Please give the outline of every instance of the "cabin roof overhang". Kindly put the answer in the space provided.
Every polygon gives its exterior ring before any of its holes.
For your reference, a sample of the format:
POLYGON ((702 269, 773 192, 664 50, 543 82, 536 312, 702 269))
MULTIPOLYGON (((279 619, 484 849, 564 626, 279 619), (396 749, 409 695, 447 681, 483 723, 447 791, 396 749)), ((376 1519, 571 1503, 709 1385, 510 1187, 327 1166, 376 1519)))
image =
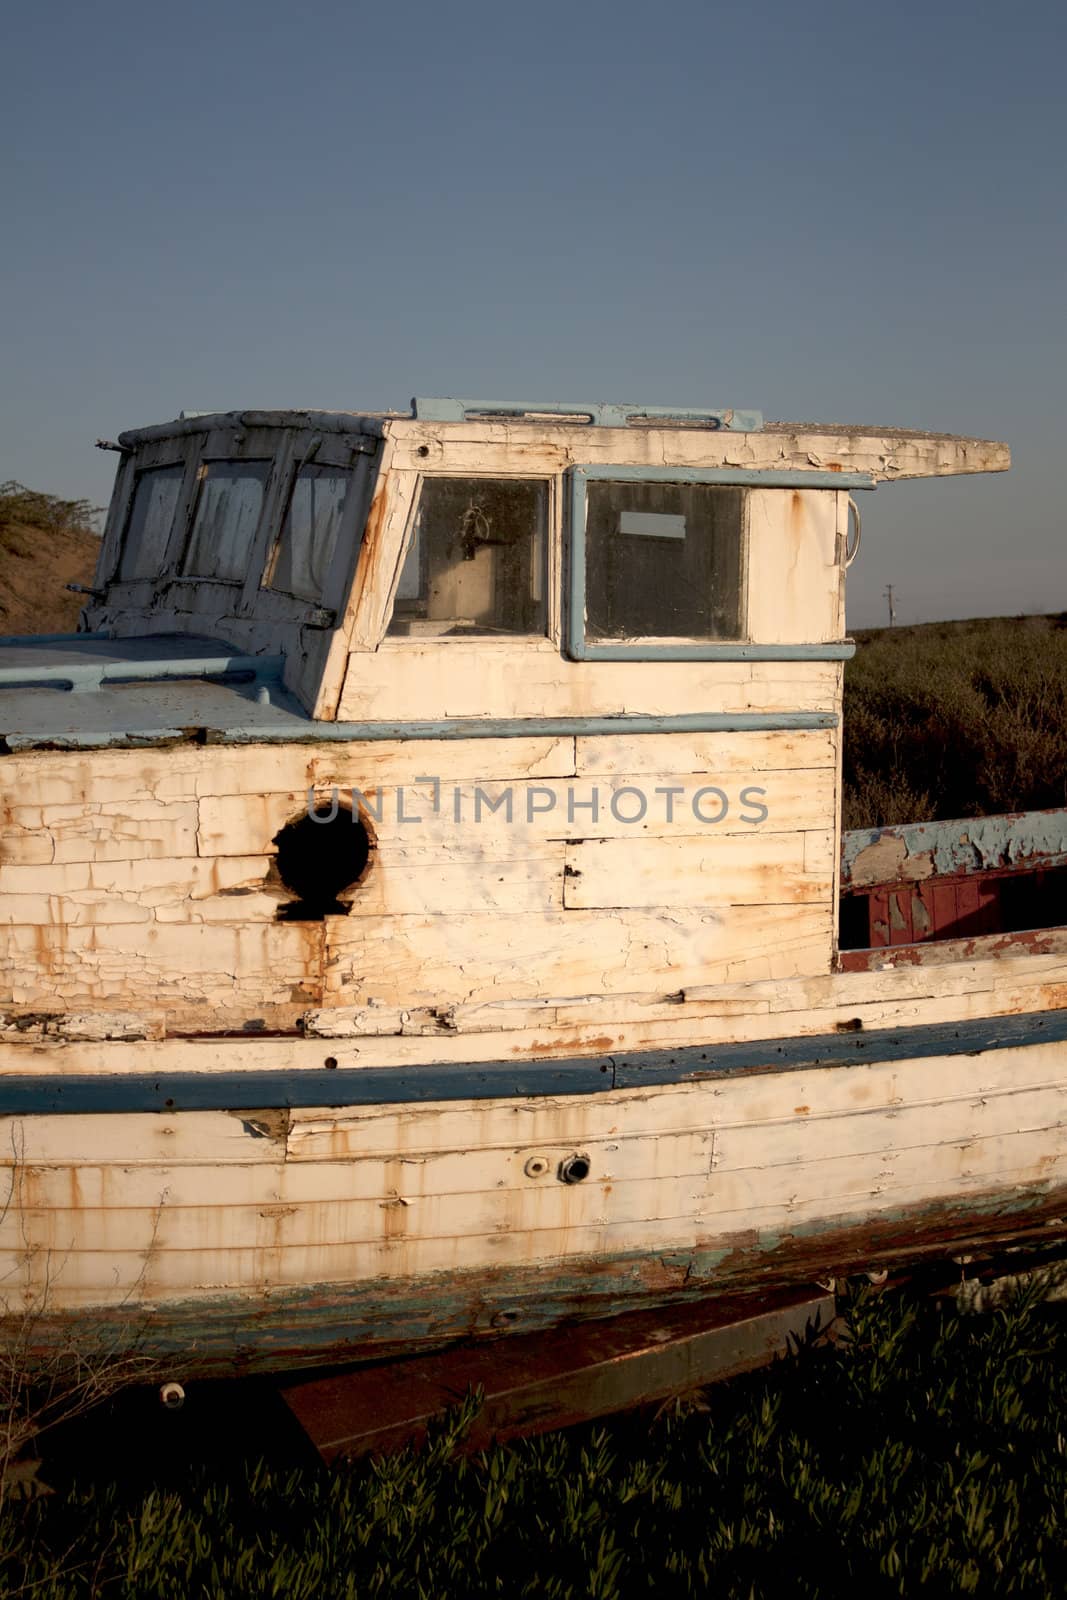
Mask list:
POLYGON ((251 409, 223 412, 184 413, 172 421, 124 431, 118 435, 118 444, 124 453, 129 453, 144 445, 167 439, 211 433, 221 429, 275 428, 279 430, 311 429, 323 433, 348 434, 376 439, 381 436, 383 423, 388 416, 397 414, 306 410, 272 410, 251 409))
POLYGON ((299 429, 344 435, 372 450, 383 436, 393 441, 399 453, 393 465, 427 465, 427 459, 478 443, 542 450, 558 470, 585 463, 694 467, 865 473, 870 482, 1006 471, 1012 465, 1009 447, 1001 442, 951 434, 868 425, 782 421, 764 422, 760 412, 727 408, 704 410, 659 407, 645 404, 485 402, 414 399, 409 413, 308 410, 240 410, 183 415, 171 422, 123 432, 117 442, 126 454, 162 440, 229 429, 299 429))

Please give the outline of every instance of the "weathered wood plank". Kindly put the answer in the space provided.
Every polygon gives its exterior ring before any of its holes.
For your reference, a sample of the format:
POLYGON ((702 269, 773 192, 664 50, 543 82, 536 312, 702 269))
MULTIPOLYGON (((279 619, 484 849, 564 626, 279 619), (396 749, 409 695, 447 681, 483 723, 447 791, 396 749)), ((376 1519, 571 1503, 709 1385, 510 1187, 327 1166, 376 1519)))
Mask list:
POLYGON ((820 971, 829 963, 834 921, 828 905, 725 907, 720 913, 685 910, 615 916, 579 911, 510 916, 468 914, 446 917, 329 918, 326 923, 327 963, 325 993, 347 1004, 361 1004, 372 998, 388 1004, 444 1004, 492 999, 502 992, 515 997, 557 992, 568 984, 577 991, 624 992, 638 986, 668 988, 719 976, 723 981, 820 971))
POLYGON ((746 1227, 770 1230, 816 1222, 832 1217, 837 1224, 892 1213, 902 1206, 943 1201, 950 1194, 954 1206, 963 1206, 970 1196, 1000 1194, 1006 1199, 1027 1186, 1060 1183, 1067 1174, 1067 1150, 1058 1142, 1054 1128, 975 1140, 962 1149, 952 1144, 886 1152, 882 1157, 844 1156, 814 1162, 802 1168, 773 1167, 766 1175, 749 1170, 715 1177, 707 1199, 715 1225, 725 1233, 734 1231, 742 1217, 746 1227))
POLYGON ((104 926, 0 927, 0 970, 5 973, 5 1004, 53 1008, 101 1005, 110 1010, 146 1006, 156 1012, 161 1006, 184 1013, 208 1031, 218 1026, 213 1007, 236 1006, 247 1020, 251 1007, 274 1004, 307 1005, 321 1001, 319 978, 324 924, 202 925, 192 939, 185 924, 155 922, 104 926))
POLYGON ((722 836, 714 840, 686 837, 649 839, 637 853, 629 840, 587 840, 566 846, 565 904, 569 908, 744 906, 827 902, 832 895, 834 835, 829 829, 818 834, 768 832, 764 829, 747 836, 722 836))
MULTIPOLYGON (((59 1213, 53 1227, 87 1228, 94 1249, 108 1248, 106 1226, 143 1228, 162 1208, 168 1219, 183 1214, 160 1241, 184 1249, 201 1236, 207 1249, 242 1244, 285 1209, 287 1245, 379 1236, 377 1210, 402 1198, 418 1210, 410 1220, 424 1237, 491 1228, 505 1199, 509 1225, 556 1227, 571 1199, 554 1174, 571 1149, 559 1141, 522 1147, 362 1156, 347 1161, 219 1166, 24 1166, 13 1169, 20 1202, 26 1213, 59 1213), (233 1227, 224 1240, 212 1242, 211 1234, 233 1212, 233 1227), (429 1204, 450 1197, 458 1202, 454 1213, 429 1204), (532 1159, 541 1164, 538 1178, 525 1170, 532 1159)), ((581 1191, 590 1205, 609 1210, 612 1222, 640 1216, 641 1188, 700 1180, 706 1217, 738 1207, 726 1199, 744 1193, 748 1205, 770 1204, 776 1194, 821 1193, 825 1174, 868 1190, 888 1165, 919 1180, 924 1160, 970 1163, 974 1170, 994 1170, 1028 1150, 1039 1150, 1041 1161, 1054 1149, 1067 1102, 1067 1082, 861 1114, 808 1115, 810 1107, 794 1107, 793 1122, 771 1121, 653 1134, 618 1135, 581 1142, 592 1169, 581 1191)))
POLYGON ((518 1230, 530 1237, 534 1259, 548 1254, 562 1230, 633 1225, 672 1217, 690 1238, 697 1227, 728 1232, 771 1214, 785 1216, 799 1209, 829 1218, 871 1205, 877 1211, 892 1205, 896 1186, 936 1200, 959 1180, 995 1183, 1011 1175, 1028 1174, 1027 1182, 1067 1172, 1067 1149, 1055 1150, 1058 1124, 887 1148, 875 1153, 814 1148, 805 1160, 718 1170, 629 1172, 617 1156, 614 1170, 575 1186, 548 1178, 502 1180, 496 1189, 442 1190, 421 1181, 424 1171, 412 1163, 388 1162, 386 1193, 300 1203, 289 1199, 240 1205, 228 1198, 224 1177, 216 1186, 216 1202, 174 1206, 167 1183, 148 1206, 38 1207, 25 1200, 0 1221, 0 1252, 76 1250, 79 1255, 117 1254, 154 1247, 162 1268, 173 1253, 202 1251, 208 1263, 213 1253, 296 1251, 341 1245, 452 1243, 475 1264, 493 1234, 518 1230))
POLYGON ((279 1168, 284 1160, 287 1121, 283 1113, 261 1111, 189 1112, 167 1116, 131 1112, 118 1116, 73 1115, 0 1118, 0 1149, 7 1172, 49 1167, 102 1168, 111 1172, 112 1200, 118 1199, 125 1168, 145 1166, 167 1169, 180 1164, 221 1171, 235 1164, 265 1164, 279 1168))
POLYGON ((747 495, 749 540, 748 635, 765 643, 795 643, 799 641, 830 641, 840 638, 838 598, 842 589, 844 570, 838 558, 837 529, 837 496, 822 490, 751 490, 747 495))
POLYGON ((173 803, 214 795, 305 790, 310 783, 369 789, 381 783, 409 783, 423 775, 447 775, 452 782, 569 776, 574 771, 574 739, 521 737, 465 741, 392 741, 359 745, 333 744, 226 746, 180 745, 162 750, 104 750, 89 752, 33 752, 5 757, 6 790, 23 807, 123 805, 129 802, 173 803))
POLYGON ((543 854, 526 859, 492 858, 388 863, 379 857, 351 900, 351 920, 371 917, 497 911, 504 913, 563 911, 564 845, 560 842, 543 848, 543 854))
POLYGON ((248 923, 273 921, 279 906, 289 897, 281 885, 264 892, 263 884, 271 865, 270 857, 258 856, 195 857, 34 865, 0 865, 0 921, 15 926, 61 926, 104 925, 126 922, 200 922, 209 920, 248 923))
POLYGON ((698 467, 788 468, 870 472, 878 480, 1007 470, 1010 465, 1009 447, 998 442, 888 429, 844 429, 831 425, 775 424, 755 434, 697 429, 579 427, 543 422, 534 427, 477 419, 447 426, 410 419, 391 419, 386 427, 393 451, 391 459, 397 470, 426 470, 427 460, 418 453, 424 446, 435 469, 541 473, 560 472, 575 464, 698 467))
POLYGON ((557 1264, 625 1254, 692 1250, 729 1252, 763 1239, 769 1247, 782 1229, 821 1225, 839 1230, 843 1225, 895 1217, 908 1208, 937 1202, 948 1180, 961 1209, 1041 1182, 1062 1183, 1067 1174, 1067 1152, 1043 1168, 1040 1181, 1033 1177, 1047 1144, 1026 1149, 1023 1135, 978 1166, 964 1167, 950 1161, 931 1163, 923 1152, 872 1184, 870 1160, 839 1163, 822 1177, 817 1197, 803 1199, 787 1188, 766 1202, 745 1192, 736 1174, 722 1181, 721 1197, 739 1204, 719 1207, 711 1199, 712 1216, 701 1218, 693 1191, 668 1180, 653 1202, 654 1215, 615 1222, 603 1220, 595 1195, 581 1196, 585 1216, 574 1201, 575 1219, 557 1227, 511 1228, 505 1220, 485 1234, 425 1236, 414 1232, 416 1206, 380 1208, 393 1232, 376 1239, 329 1241, 290 1247, 284 1241, 285 1217, 266 1219, 276 1238, 248 1248, 171 1248, 159 1242, 166 1210, 117 1250, 71 1250, 58 1229, 54 1246, 46 1235, 25 1252, 19 1277, 10 1284, 13 1301, 23 1285, 39 1292, 46 1282, 55 1310, 80 1303, 114 1304, 135 1299, 151 1302, 227 1290, 244 1292, 317 1283, 350 1284, 380 1277, 408 1281, 437 1273, 557 1264), (668 1214, 672 1202, 685 1208, 679 1215, 668 1214))
MULTIPOLYGON (((905 1025, 950 1022, 1062 1007, 1067 999, 1067 963, 1062 955, 1033 955, 867 973, 830 974, 823 977, 618 994, 607 999, 600 993, 466 1004, 390 1005, 374 1001, 307 1011, 293 1004, 286 1023, 276 1011, 271 1025, 296 1027, 298 1019, 308 1037, 282 1041, 174 1039, 152 1052, 98 1051, 86 1043, 64 1057, 64 1071, 75 1073, 184 1070, 241 1071, 302 1064, 321 1066, 327 1039, 344 1065, 403 1065, 535 1055, 549 1057, 587 1051, 755 1040, 891 1024, 905 1025)), ((55 1070, 55 1051, 68 1027, 54 995, 35 1007, 12 1008, 0 1024, 0 1073, 48 1073, 55 1070)), ((162 1005, 124 1014, 123 1034, 159 1037, 169 1017, 162 1005)), ((74 1012, 70 1038, 94 1038, 91 1019, 74 1012)), ((202 1008, 192 1009, 184 1025, 193 1032, 204 1027, 202 1008)), ((170 1027, 177 1027, 184 1013, 171 1000, 170 1027)), ((95 1037, 107 1038, 108 1013, 103 1013, 95 1037)))
POLYGON ((709 779, 736 774, 751 775, 750 782, 759 781, 755 774, 833 767, 836 759, 836 736, 835 730, 782 731, 734 733, 707 733, 579 736, 576 740, 576 772, 580 777, 604 775, 626 781, 648 774, 709 774, 709 779))
POLYGON ((113 861, 196 855, 197 814, 195 801, 160 802, 149 800, 114 801, 85 806, 80 804, 36 806, 19 804, 8 805, 0 835, 0 846, 5 862, 13 863, 113 861))
MULTIPOLYGON (((476 1152, 465 1149, 358 1156, 343 1160, 282 1162, 283 1146, 274 1141, 275 1160, 209 1162, 205 1159, 125 1164, 50 1159, 49 1165, 17 1164, 9 1153, 0 1166, 0 1194, 5 1193, 15 1170, 23 1204, 36 1211, 156 1210, 164 1193, 168 1209, 241 1206, 257 1207, 280 1202, 302 1206, 392 1199, 398 1193, 407 1196, 498 1194, 502 1188, 565 1187, 555 1175, 560 1162, 573 1152, 573 1146, 558 1142, 525 1146, 490 1146, 476 1152), (543 1159, 548 1165, 542 1177, 530 1177, 524 1170, 531 1158, 543 1159)), ((614 1135, 585 1141, 581 1149, 590 1155, 594 1176, 586 1182, 644 1181, 668 1171, 685 1176, 705 1176, 710 1172, 713 1134, 709 1128, 656 1135, 614 1135)), ((248 1137, 239 1123, 237 1134, 248 1137)))
MULTIPOLYGON (((458 860, 480 859, 488 853, 529 857, 531 842, 557 839, 715 837, 826 830, 834 805, 834 768, 736 774, 721 785, 704 773, 650 773, 631 785, 614 778, 537 782, 508 782, 412 784, 363 791, 367 820, 376 837, 382 860, 387 853, 439 850, 458 860)), ((307 790, 206 797, 199 802, 199 853, 204 856, 270 854, 276 833, 286 824, 307 814, 307 790)), ((338 789, 338 804, 351 805, 352 791, 338 789)), ((333 790, 316 791, 324 804, 332 804, 333 790)))
POLYGON ((424 718, 520 716, 534 714, 546 717, 633 714, 656 716, 714 712, 835 711, 839 703, 842 664, 835 662, 570 662, 546 639, 542 648, 521 650, 492 641, 386 639, 377 651, 352 655, 338 709, 340 721, 399 720, 410 716, 414 705, 424 718))
MULTIPOLYGON (((802 1011, 804 982, 755 984, 748 999, 745 985, 723 985, 692 1002, 685 992, 572 996, 540 1000, 409 1006, 376 1002, 307 1011, 297 1005, 269 1008, 260 1015, 264 1026, 302 1028, 307 1037, 261 1041, 194 1037, 205 1026, 202 1008, 195 1004, 185 1012, 177 1002, 124 1015, 121 1036, 159 1038, 168 1024, 194 1036, 171 1039, 154 1053, 101 1052, 86 1042, 64 1056, 64 1071, 71 1074, 178 1070, 238 1072, 283 1066, 319 1066, 329 1052, 345 1066, 401 1066, 533 1056, 551 1058, 585 1052, 768 1040, 891 1024, 908 1026, 952 1022, 1062 1007, 1067 993, 1067 974, 1061 966, 1024 974, 1009 986, 996 983, 996 973, 966 968, 928 994, 904 992, 901 998, 867 1001, 845 994, 835 1005, 832 988, 823 997, 827 1003, 802 1011)), ((9 1010, 0 1023, 0 1073, 47 1075, 54 1072, 64 1036, 80 1040, 108 1038, 109 1012, 94 1017, 60 1010, 52 1000, 9 1010)), ((213 1011, 211 1022, 241 1028, 243 1012, 213 1011)), ((917 983, 921 973, 912 968, 897 970, 917 983)))

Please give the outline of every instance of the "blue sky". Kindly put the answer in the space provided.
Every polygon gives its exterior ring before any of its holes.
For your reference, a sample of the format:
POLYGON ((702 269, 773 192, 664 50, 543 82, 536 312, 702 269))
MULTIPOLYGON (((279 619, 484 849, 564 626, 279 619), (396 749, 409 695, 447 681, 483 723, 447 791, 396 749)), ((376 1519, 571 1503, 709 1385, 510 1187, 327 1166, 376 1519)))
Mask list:
POLYGON ((379 5, 184 0, 179 6, 41 3, 5 23, 3 329, 0 474, 61 494, 107 500, 115 460, 91 449, 93 438, 196 409, 248 406, 403 407, 414 393, 758 407, 769 417, 887 423, 1008 439, 1016 465, 1009 476, 883 488, 864 501, 864 549, 850 575, 849 626, 883 620, 885 583, 896 585, 899 621, 1067 608, 1063 499, 1056 481, 1063 455, 1067 280, 1067 116, 1062 85, 1067 9, 1055 4, 760 4, 732 8, 681 0, 379 5))

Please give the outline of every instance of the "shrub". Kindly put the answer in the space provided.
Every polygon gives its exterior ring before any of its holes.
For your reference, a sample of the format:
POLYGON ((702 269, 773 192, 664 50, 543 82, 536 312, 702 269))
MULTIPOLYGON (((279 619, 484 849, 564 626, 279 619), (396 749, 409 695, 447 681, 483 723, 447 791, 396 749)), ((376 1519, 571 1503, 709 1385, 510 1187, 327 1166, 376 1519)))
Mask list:
POLYGON ((859 636, 856 656, 846 667, 844 705, 844 828, 868 828, 918 820, 951 819, 1067 805, 1067 614, 1048 618, 992 619, 875 631, 859 636))

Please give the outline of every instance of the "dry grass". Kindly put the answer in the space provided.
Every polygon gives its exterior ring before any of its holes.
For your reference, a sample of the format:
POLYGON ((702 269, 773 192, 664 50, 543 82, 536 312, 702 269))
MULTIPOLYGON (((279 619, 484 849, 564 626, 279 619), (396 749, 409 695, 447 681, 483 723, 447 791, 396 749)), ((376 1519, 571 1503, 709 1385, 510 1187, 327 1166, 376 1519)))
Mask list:
POLYGON ((28 489, 13 480, 0 485, 0 635, 74 631, 84 599, 67 591, 67 583, 91 584, 100 542, 94 527, 100 513, 85 500, 69 501, 28 489))

